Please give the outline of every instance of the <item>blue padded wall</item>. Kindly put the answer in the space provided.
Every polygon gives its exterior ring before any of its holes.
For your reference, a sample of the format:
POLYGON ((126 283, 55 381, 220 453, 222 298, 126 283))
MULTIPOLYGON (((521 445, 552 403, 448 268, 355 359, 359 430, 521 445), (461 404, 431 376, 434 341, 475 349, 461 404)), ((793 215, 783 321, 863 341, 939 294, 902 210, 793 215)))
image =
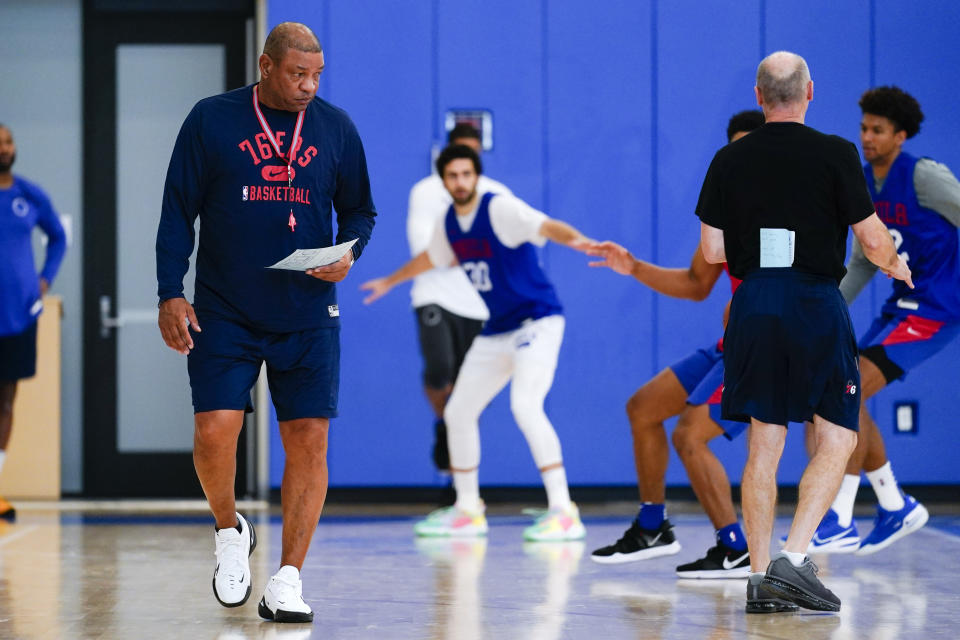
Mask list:
MULTIPOLYGON (((431 469, 432 418, 420 387, 420 363, 407 286, 366 308, 356 287, 366 279, 387 273, 408 258, 405 223, 408 188, 429 171, 430 147, 443 142, 443 113, 449 108, 485 108, 494 112, 494 149, 483 156, 487 173, 509 185, 519 197, 595 237, 616 239, 640 257, 668 266, 687 266, 697 244, 698 223, 693 213, 701 181, 714 151, 725 143, 726 120, 736 111, 754 107, 753 76, 761 56, 781 48, 799 52, 809 61, 816 89, 807 124, 857 141, 860 114, 856 99, 871 84, 897 83, 916 95, 929 118, 920 135, 906 145, 915 154, 931 156, 960 171, 952 93, 943 88, 956 84, 960 59, 953 37, 960 25, 960 5, 944 0, 926 2, 922 12, 896 0, 809 1, 755 0, 734 3, 717 0, 480 1, 398 0, 269 0, 268 27, 286 19, 307 22, 321 38, 328 59, 319 94, 351 113, 364 140, 379 217, 372 242, 340 291, 343 347, 341 417, 332 424, 330 453, 331 483, 335 486, 431 485, 443 482, 431 469)), ((723 279, 702 304, 659 297, 628 278, 587 268, 583 255, 551 245, 542 257, 566 308, 567 332, 547 410, 560 435, 572 485, 636 483, 624 405, 630 394, 661 368, 719 337, 729 287, 723 279)), ((944 445, 960 389, 953 363, 960 359, 958 342, 870 402, 900 480, 915 483, 960 483, 960 473, 944 445), (914 399, 920 403, 920 436, 893 435, 893 401, 914 399)), ((538 474, 502 393, 482 417, 482 484, 539 485, 538 474)), ((855 326, 862 333, 889 291, 889 283, 878 277, 852 306, 855 326)), ((780 474, 781 483, 796 483, 805 463, 800 428, 792 427, 780 474)), ((718 439, 714 448, 738 483, 746 444, 718 439)), ((280 443, 274 431, 271 477, 277 487, 283 467, 280 443)), ((688 484, 682 467, 673 455, 666 480, 672 485, 688 484)))

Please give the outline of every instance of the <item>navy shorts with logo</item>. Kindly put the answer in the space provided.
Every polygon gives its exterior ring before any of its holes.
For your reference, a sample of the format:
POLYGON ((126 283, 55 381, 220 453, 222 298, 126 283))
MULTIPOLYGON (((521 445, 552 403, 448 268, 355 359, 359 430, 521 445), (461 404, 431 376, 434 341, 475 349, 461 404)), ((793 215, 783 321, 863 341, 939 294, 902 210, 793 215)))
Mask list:
POLYGON ((10 382, 33 377, 36 372, 37 348, 37 325, 35 321, 30 327, 18 334, 0 337, 0 381, 10 382))
POLYGON ((340 354, 339 327, 318 328, 288 333, 274 333, 251 328, 219 317, 206 315, 197 318, 202 332, 191 332, 195 345, 188 357, 188 369, 195 413, 216 410, 252 410, 250 392, 258 377, 262 362, 266 362, 269 387, 279 421, 307 418, 331 418, 337 416, 340 354))
POLYGON ((748 422, 751 417, 766 423, 781 424, 811 420, 815 414, 829 421, 855 431, 859 424, 860 385, 857 344, 847 308, 834 279, 787 269, 757 270, 748 275, 734 295, 724 342, 726 368, 722 401, 723 418, 748 422))

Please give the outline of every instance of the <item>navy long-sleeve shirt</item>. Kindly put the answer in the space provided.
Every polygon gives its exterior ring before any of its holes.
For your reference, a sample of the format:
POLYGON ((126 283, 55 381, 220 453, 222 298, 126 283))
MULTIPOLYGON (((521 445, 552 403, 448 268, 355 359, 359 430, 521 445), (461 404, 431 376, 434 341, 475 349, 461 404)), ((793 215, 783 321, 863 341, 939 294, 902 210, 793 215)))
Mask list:
MULTIPOLYGON (((196 268, 195 307, 199 315, 212 314, 267 331, 286 332, 339 324, 335 285, 298 272, 265 269, 297 249, 315 248, 356 239, 352 251, 358 259, 370 237, 376 213, 372 200, 364 152, 356 129, 346 112, 316 97, 306 109, 297 153, 293 164, 294 178, 289 188, 286 164, 277 158, 254 113, 252 85, 199 101, 188 115, 177 138, 168 169, 156 245, 159 300, 183 296, 183 280, 194 243, 194 221, 200 216, 199 244, 196 268), (331 203, 337 214, 337 232, 334 240, 331 203), (291 207, 296 223, 292 231, 289 223, 291 207)), ((288 155, 297 114, 259 106, 278 139, 281 153, 288 155)))
POLYGON ((42 309, 41 295, 39 282, 41 278, 52 284, 66 251, 67 245, 65 233, 48 197, 41 188, 19 176, 14 176, 13 185, 7 189, 0 189, 0 336, 16 335, 23 332, 33 324, 42 309), (36 271, 31 239, 32 229, 38 225, 48 238, 44 265, 39 276, 36 271))

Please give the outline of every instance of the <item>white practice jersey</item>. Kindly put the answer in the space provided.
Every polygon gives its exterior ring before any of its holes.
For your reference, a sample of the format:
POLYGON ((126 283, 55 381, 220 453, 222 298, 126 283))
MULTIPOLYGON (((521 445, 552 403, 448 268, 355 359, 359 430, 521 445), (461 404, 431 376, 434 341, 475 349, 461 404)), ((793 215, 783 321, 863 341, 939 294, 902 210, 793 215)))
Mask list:
MULTIPOLYGON (((486 306, 461 268, 454 266, 433 269, 416 277, 411 290, 411 298, 414 308, 435 303, 450 312, 463 317, 479 320, 487 320, 489 315, 486 306)), ((442 224, 446 213, 452 203, 452 199, 438 175, 433 174, 416 183, 410 191, 407 224, 407 232, 411 255, 415 256, 427 249, 436 227, 442 224)), ((506 186, 481 174, 477 188, 479 195, 489 192, 508 195, 513 194, 506 186)))

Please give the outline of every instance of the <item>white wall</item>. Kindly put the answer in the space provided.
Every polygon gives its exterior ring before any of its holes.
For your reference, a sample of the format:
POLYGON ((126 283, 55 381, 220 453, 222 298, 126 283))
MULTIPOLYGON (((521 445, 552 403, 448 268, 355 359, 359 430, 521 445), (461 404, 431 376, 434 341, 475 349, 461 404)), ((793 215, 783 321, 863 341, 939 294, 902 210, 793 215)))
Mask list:
POLYGON ((82 263, 81 64, 81 0, 3 0, 0 4, 0 51, 2 87, 0 91, 0 121, 11 128, 18 148, 14 172, 40 184, 50 196, 58 213, 72 218, 72 243, 51 291, 64 298, 62 397, 62 486, 64 492, 79 492, 82 486, 82 319, 81 281, 82 263))

